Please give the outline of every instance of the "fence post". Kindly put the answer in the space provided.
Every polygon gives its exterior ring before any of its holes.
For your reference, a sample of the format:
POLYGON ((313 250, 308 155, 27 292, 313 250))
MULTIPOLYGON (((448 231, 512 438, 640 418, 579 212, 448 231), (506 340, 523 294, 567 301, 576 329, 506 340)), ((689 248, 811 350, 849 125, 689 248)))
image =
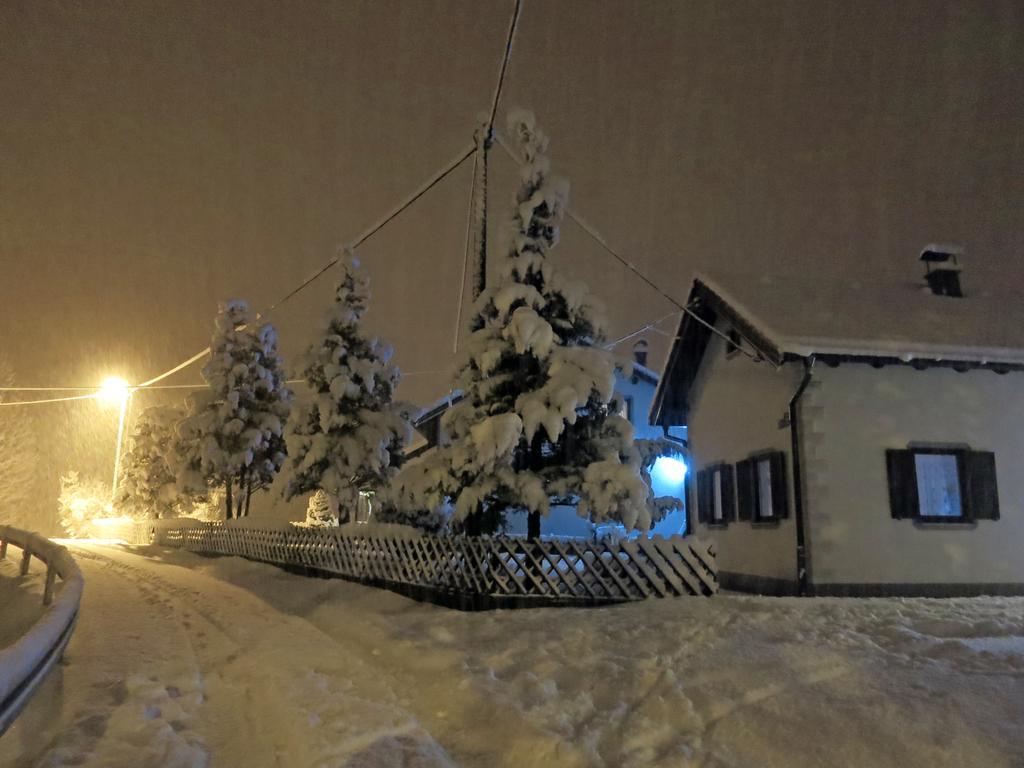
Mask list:
POLYGON ((57 573, 56 569, 52 563, 48 563, 47 572, 43 597, 43 605, 50 605, 52 601, 55 581, 57 573))
POLYGON ((28 575, 31 555, 30 549, 27 546, 23 551, 20 569, 20 575, 24 576, 28 575))

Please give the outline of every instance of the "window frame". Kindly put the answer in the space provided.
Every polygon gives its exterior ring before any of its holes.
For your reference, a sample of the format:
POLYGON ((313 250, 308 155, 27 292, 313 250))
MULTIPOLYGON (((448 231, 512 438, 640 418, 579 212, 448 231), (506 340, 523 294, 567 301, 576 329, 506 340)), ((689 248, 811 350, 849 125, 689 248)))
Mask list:
MULTIPOLYGON (((971 486, 970 469, 967 461, 972 450, 962 445, 940 446, 925 446, 911 444, 904 448, 894 449, 908 454, 913 471, 911 475, 913 483, 913 497, 916 505, 915 514, 897 516, 893 514, 893 519, 908 519, 925 526, 944 525, 972 525, 980 518, 976 517, 974 507, 974 492, 971 486), (920 491, 916 468, 918 455, 955 456, 957 471, 957 483, 960 496, 960 512, 959 516, 943 515, 921 515, 920 491)), ((893 513, 892 505, 892 497, 890 492, 890 513, 893 513)), ((996 502, 998 515, 998 498, 996 502)))
POLYGON ((727 462, 719 462, 706 466, 696 472, 698 521, 709 527, 723 529, 728 527, 729 523, 736 520, 736 507, 735 468, 727 462), (720 507, 721 517, 715 517, 716 507, 720 507), (702 500, 707 504, 708 509, 702 509, 702 500), (702 493, 702 486, 706 489, 702 493), (716 506, 716 495, 718 502, 716 506))
POLYGON ((918 514, 912 518, 916 522, 928 524, 941 523, 963 523, 972 521, 969 508, 970 502, 970 492, 966 462, 967 451, 962 448, 918 447, 911 447, 907 449, 912 455, 914 462, 914 480, 917 494, 918 514), (917 459, 919 455, 953 456, 956 460, 957 484, 959 492, 960 514, 955 516, 949 515, 926 515, 920 514, 921 506, 920 488, 917 475, 917 459))
POLYGON ((752 454, 737 464, 737 495, 738 505, 745 499, 749 504, 749 509, 738 508, 738 519, 748 521, 755 527, 773 527, 778 525, 789 517, 789 492, 786 468, 786 451, 772 450, 752 454), (769 468, 769 490, 771 501, 772 514, 768 517, 761 514, 761 497, 762 485, 758 469, 761 462, 767 461, 769 468), (740 491, 739 487, 744 477, 749 484, 745 491, 740 491), (776 480, 775 471, 777 467, 781 472, 781 476, 776 480), (776 483, 780 491, 779 495, 775 493, 776 483), (739 470, 741 464, 747 468, 743 471, 739 470))

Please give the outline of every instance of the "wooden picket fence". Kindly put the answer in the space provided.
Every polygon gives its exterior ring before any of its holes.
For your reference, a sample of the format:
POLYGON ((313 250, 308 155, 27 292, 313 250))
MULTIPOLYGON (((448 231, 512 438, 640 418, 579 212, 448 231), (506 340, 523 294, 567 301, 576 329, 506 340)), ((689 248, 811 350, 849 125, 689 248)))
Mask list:
POLYGON ((530 540, 514 537, 470 537, 354 535, 326 528, 257 529, 226 526, 221 522, 173 528, 167 520, 164 525, 139 524, 133 543, 154 543, 206 554, 235 555, 308 573, 336 576, 384 587, 413 597, 465 609, 551 605, 590 605, 687 595, 709 596, 718 591, 717 565, 712 544, 678 536, 643 538, 601 544, 570 540, 530 540))

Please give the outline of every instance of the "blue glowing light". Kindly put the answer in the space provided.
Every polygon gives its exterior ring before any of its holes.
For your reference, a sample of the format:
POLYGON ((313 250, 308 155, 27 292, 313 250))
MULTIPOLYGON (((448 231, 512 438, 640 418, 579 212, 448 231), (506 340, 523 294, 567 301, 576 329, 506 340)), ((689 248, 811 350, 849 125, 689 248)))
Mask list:
POLYGON ((680 485, 685 479, 687 471, 687 465, 679 459, 668 456, 660 456, 655 461, 652 467, 651 472, 652 482, 659 484, 662 483, 673 485, 680 485))

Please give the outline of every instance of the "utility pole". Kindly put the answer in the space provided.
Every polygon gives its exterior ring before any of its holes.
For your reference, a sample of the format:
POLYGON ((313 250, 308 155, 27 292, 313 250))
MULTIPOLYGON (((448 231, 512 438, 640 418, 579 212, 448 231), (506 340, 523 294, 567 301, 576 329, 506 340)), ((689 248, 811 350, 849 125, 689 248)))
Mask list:
POLYGON ((472 278, 472 297, 474 301, 481 295, 486 287, 487 253, 487 184, 488 154, 493 141, 493 126, 489 120, 483 120, 473 135, 476 145, 476 160, 474 164, 472 238, 473 269, 472 278))

